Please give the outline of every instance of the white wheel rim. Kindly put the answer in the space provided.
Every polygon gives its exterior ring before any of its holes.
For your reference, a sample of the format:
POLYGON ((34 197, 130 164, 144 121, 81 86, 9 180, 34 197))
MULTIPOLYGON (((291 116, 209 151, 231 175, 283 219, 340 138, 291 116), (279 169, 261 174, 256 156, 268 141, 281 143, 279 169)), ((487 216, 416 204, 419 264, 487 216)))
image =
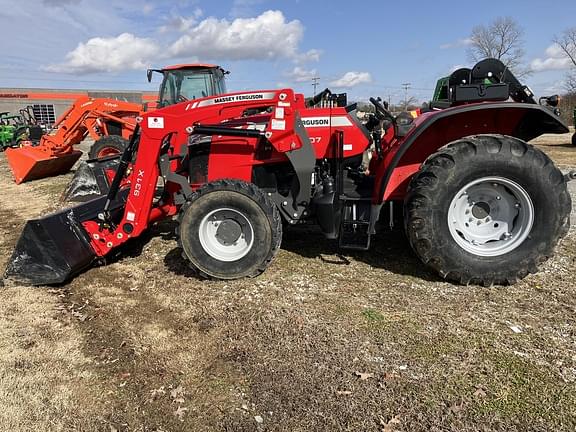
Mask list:
POLYGON ((449 230, 453 238, 459 246, 468 252, 480 256, 491 257, 503 255, 512 251, 522 244, 530 234, 534 221, 534 207, 530 197, 523 187, 511 180, 501 177, 484 177, 471 182, 461 188, 451 201, 447 218, 449 230))
POLYGON ((254 233, 252 225, 246 216, 237 210, 228 208, 224 208, 212 211, 201 220, 199 227, 199 240, 205 252, 213 258, 225 262, 231 262, 236 261, 246 256, 253 246, 254 238, 254 233))

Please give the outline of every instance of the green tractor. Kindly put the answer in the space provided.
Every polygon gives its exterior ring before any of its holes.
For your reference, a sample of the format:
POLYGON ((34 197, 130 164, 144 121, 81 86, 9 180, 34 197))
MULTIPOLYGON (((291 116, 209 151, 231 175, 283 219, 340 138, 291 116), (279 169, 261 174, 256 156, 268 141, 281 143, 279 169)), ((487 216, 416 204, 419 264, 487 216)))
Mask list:
POLYGON ((15 132, 22 123, 22 117, 19 115, 12 115, 8 112, 0 112, 0 151, 3 151, 4 149, 13 145, 14 141, 15 132))
POLYGON ((0 152, 9 147, 15 148, 20 147, 23 141, 37 143, 45 131, 39 124, 33 113, 31 106, 19 110, 19 114, 10 115, 10 112, 0 112, 0 152))

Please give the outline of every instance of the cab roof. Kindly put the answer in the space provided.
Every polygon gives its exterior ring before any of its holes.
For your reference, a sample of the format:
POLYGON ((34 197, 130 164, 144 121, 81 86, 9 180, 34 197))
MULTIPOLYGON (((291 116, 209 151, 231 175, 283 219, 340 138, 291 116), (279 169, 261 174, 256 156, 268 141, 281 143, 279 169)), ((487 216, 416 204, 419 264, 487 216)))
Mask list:
POLYGON ((170 70, 189 69, 193 69, 198 68, 196 69, 215 68, 222 68, 219 66, 214 64, 200 63, 195 63, 193 64, 179 64, 167 66, 162 69, 165 70, 170 70))

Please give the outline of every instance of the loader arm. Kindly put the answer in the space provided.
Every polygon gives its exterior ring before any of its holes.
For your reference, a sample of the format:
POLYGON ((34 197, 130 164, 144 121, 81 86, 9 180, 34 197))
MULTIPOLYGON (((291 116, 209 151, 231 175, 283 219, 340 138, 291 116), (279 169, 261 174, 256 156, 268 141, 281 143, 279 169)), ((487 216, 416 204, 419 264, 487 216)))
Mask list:
MULTIPOLYGON (((296 98, 292 90, 282 90, 229 94, 170 106, 151 113, 143 114, 140 120, 140 137, 136 146, 130 146, 126 151, 136 151, 136 158, 127 181, 123 184, 130 185, 121 220, 95 220, 83 221, 84 228, 91 239, 91 243, 96 255, 103 256, 129 239, 140 235, 152 222, 177 214, 180 205, 173 199, 180 193, 186 198, 192 194, 186 178, 178 178, 177 172, 181 171, 181 156, 189 135, 194 132, 194 126, 204 123, 209 124, 217 124, 241 116, 248 110, 275 106, 268 128, 264 134, 276 151, 280 153, 297 152, 310 142, 305 142, 306 138, 295 132, 295 125, 298 120, 296 108, 301 108, 301 99, 296 98), (159 204, 153 204, 159 175, 165 178, 165 188, 172 192, 159 204), (160 169, 162 157, 171 159, 169 172, 164 172, 160 169)), ((254 152, 256 145, 256 138, 251 139, 254 152)), ((115 176, 122 176, 122 171, 118 170, 115 176)), ((123 155, 128 158, 133 155, 123 155)))
POLYGON ((98 125, 99 119, 105 117, 110 117, 122 125, 122 129, 134 130, 135 120, 128 120, 129 117, 136 117, 141 111, 142 105, 109 99, 97 99, 85 97, 79 99, 58 118, 54 126, 53 133, 42 135, 38 146, 27 146, 15 149, 7 149, 6 156, 15 179, 16 183, 60 174, 68 171, 83 153, 73 148, 89 134, 96 139, 102 135, 101 130, 98 125))
MULTIPOLYGON (((122 123, 127 123, 123 117, 130 116, 136 117, 141 111, 141 105, 110 99, 95 99, 86 97, 79 99, 64 113, 58 118, 54 126, 55 133, 43 136, 39 146, 44 151, 54 156, 61 154, 65 154, 73 151, 73 146, 78 144, 89 134, 96 139, 100 136, 96 133, 97 118, 108 117, 122 123)), ((135 121, 129 125, 133 129, 135 121)))

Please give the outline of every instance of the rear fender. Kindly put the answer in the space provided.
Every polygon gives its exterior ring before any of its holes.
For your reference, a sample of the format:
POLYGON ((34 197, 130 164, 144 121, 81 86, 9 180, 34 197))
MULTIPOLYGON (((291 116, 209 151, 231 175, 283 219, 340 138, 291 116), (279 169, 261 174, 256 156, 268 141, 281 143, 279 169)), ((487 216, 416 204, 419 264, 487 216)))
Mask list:
POLYGON ((377 170, 374 201, 378 203, 389 200, 403 199, 410 179, 420 168, 421 164, 432 154, 445 145, 463 137, 484 134, 498 134, 511 136, 528 141, 546 133, 566 134, 570 131, 557 115, 546 108, 538 105, 504 102, 502 103, 487 103, 461 106, 425 114, 418 118, 414 127, 385 157, 384 162, 377 170))

